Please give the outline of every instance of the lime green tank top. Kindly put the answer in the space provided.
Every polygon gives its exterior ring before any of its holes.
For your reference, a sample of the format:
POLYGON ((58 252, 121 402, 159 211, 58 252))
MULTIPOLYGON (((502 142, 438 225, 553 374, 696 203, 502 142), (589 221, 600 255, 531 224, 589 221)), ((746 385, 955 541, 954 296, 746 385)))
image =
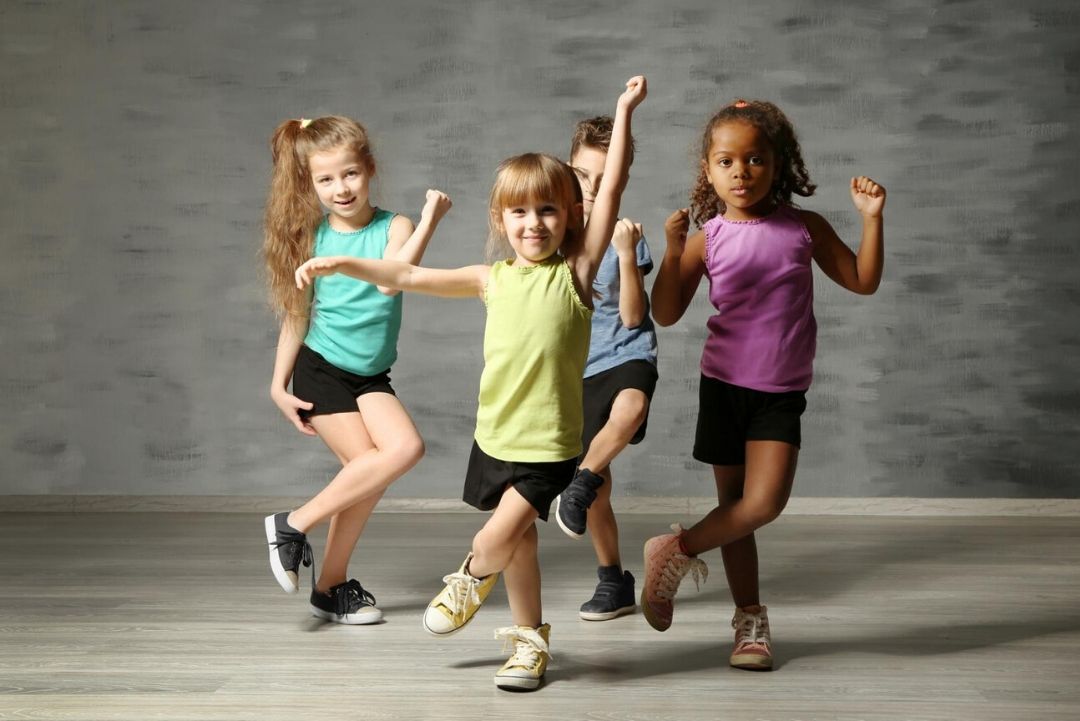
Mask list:
POLYGON ((583 420, 582 401, 582 382, 590 339, 592 311, 583 304, 575 288, 569 266, 561 256, 557 255, 536 266, 515 266, 504 260, 491 267, 484 298, 487 310, 484 344, 485 366, 481 377, 475 441, 484 453, 500 460, 522 462, 558 462, 580 456, 583 420))

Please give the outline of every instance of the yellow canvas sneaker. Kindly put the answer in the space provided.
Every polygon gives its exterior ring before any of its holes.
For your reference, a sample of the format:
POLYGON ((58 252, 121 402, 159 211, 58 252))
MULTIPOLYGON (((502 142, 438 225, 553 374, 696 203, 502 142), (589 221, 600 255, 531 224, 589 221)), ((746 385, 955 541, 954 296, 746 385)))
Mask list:
POLYGON ((445 576, 443 580, 446 586, 429 604, 425 611, 422 622, 424 629, 430 633, 439 636, 448 636, 462 629, 473 617, 490 593, 498 579, 498 571, 482 578, 475 578, 468 571, 468 564, 474 554, 470 552, 457 572, 445 576))
POLYGON ((533 690, 539 686, 551 657, 549 650, 550 624, 544 624, 536 628, 524 626, 515 626, 502 628, 495 630, 495 637, 505 639, 507 646, 513 644, 514 653, 495 675, 495 684, 498 688, 517 690, 533 690))

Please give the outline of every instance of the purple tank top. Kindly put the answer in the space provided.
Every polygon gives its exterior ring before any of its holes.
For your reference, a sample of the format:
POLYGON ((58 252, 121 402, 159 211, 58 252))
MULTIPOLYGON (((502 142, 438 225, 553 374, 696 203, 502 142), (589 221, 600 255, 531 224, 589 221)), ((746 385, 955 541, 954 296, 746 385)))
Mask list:
POLYGON ((738 386, 769 392, 804 390, 810 386, 816 345, 816 323, 813 313, 812 243, 807 229, 796 209, 781 205, 765 218, 749 221, 730 221, 716 215, 704 225, 706 266, 710 284, 709 299, 717 311, 706 323, 709 331, 701 361, 703 375, 738 386))

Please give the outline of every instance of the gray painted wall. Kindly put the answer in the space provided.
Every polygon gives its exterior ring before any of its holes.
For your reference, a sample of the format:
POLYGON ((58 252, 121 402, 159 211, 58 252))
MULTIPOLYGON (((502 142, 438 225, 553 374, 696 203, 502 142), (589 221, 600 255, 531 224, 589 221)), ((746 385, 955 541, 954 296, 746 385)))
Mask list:
MULTIPOLYGON (((4 261, 0 266, 0 383, 6 412, 0 422, 0 482, 5 493, 300 495, 317 489, 334 470, 328 451, 289 428, 266 396, 277 329, 266 309, 256 253, 269 164, 267 137, 281 118, 343 112, 362 120, 373 134, 382 173, 378 203, 416 216, 428 186, 445 188, 456 202, 425 259, 438 267, 476 262, 481 257, 487 191, 498 160, 534 148, 563 154, 575 119, 610 110, 625 78, 640 71, 649 77, 651 95, 634 120, 640 149, 623 209, 644 223, 655 253, 663 253, 662 219, 684 201, 693 173, 692 147, 710 111, 738 96, 775 99, 796 123, 819 194, 803 204, 825 214, 851 243, 858 230, 844 184, 852 174, 868 173, 888 186, 886 280, 876 297, 853 297, 818 274, 819 349, 796 495, 814 496, 1077 497, 1080 388, 1076 370, 1078 292, 1077 193, 1080 11, 1072 0, 1016 2, 902 0, 778 2, 573 2, 520 4, 428 1, 388 3, 264 2, 5 2, 0 11, 0 190, 4 261)), ((457 496, 469 446, 481 358, 482 306, 474 301, 440 301, 410 296, 394 382, 428 442, 429 454, 392 492, 394 496, 457 496)), ((709 308, 701 291, 683 322, 661 332, 661 376, 647 440, 616 462, 616 478, 628 495, 707 495, 711 486, 708 468, 691 460, 698 358, 709 308)))

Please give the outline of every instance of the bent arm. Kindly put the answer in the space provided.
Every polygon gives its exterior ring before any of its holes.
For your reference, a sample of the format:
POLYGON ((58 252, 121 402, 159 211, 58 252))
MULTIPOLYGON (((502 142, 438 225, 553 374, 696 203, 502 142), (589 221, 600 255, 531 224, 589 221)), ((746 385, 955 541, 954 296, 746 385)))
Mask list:
POLYGON ((651 295, 653 317, 657 324, 666 327, 674 324, 683 316, 694 296, 705 271, 704 248, 705 234, 702 229, 688 237, 683 250, 669 240, 651 295))
POLYGON ((640 326, 644 319, 646 307, 643 275, 637 264, 636 253, 626 256, 619 254, 620 289, 619 308, 621 321, 626 328, 631 329, 640 326))
POLYGON ((845 289, 863 295, 873 294, 879 287, 883 273, 884 250, 883 245, 883 221, 881 216, 863 216, 862 232, 858 253, 854 253, 839 237, 833 228, 821 215, 803 210, 802 215, 813 242, 813 258, 828 277, 845 289))
POLYGON ((600 263, 610 242, 618 216, 622 194, 628 181, 628 152, 631 133, 631 122, 632 108, 620 103, 617 108, 608 152, 605 160, 604 171, 586 227, 579 260, 583 261, 589 272, 589 284, 600 263))

